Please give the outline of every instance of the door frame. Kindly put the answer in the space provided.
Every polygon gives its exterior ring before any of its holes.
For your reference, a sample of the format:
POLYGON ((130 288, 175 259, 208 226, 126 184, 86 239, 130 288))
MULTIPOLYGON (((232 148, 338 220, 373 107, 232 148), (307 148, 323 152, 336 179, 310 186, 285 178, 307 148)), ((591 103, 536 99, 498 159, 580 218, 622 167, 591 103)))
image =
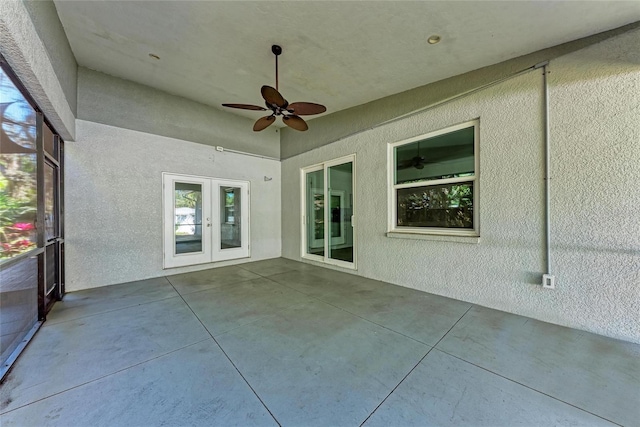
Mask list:
POLYGON ((301 240, 301 258, 350 269, 357 270, 357 228, 356 224, 357 212, 356 187, 357 180, 356 171, 356 153, 306 167, 300 169, 301 207, 301 230, 300 234, 301 240), (351 263, 345 261, 333 259, 329 257, 329 246, 330 240, 328 237, 331 231, 330 204, 326 201, 330 201, 329 196, 335 194, 336 190, 330 190, 328 184, 328 168, 347 163, 352 163, 352 189, 353 207, 351 221, 351 225, 353 229, 353 262, 351 263), (323 171, 324 216, 324 256, 311 254, 307 252, 309 231, 306 224, 311 220, 307 216, 307 210, 308 206, 306 178, 307 173, 315 172, 321 170, 323 171))
POLYGON ((162 172, 162 198, 163 210, 162 219, 163 241, 163 269, 217 262, 250 257, 250 182, 246 181, 166 172, 162 172), (179 254, 175 254, 175 237, 173 232, 168 232, 174 228, 175 203, 174 192, 175 182, 193 183, 202 185, 202 251, 179 254), (223 249, 217 244, 221 237, 220 224, 220 190, 222 186, 229 187, 242 187, 242 204, 240 220, 242 225, 241 240, 241 248, 223 249))
POLYGON ((211 262, 212 256, 212 233, 208 231, 211 227, 211 209, 212 205, 211 194, 211 179, 203 177, 162 172, 163 196, 162 200, 163 206, 163 268, 165 269, 211 262), (202 250, 199 252, 191 252, 180 254, 175 254, 175 231, 169 232, 169 229, 173 230, 174 226, 175 208, 175 202, 174 191, 176 182, 187 183, 201 185, 202 191, 202 250))

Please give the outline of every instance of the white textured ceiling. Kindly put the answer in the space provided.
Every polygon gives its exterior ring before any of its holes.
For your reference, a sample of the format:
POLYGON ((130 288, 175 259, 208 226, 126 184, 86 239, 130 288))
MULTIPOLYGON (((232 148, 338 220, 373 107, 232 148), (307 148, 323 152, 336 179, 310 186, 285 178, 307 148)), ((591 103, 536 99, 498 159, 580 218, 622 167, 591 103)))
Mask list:
MULTIPOLYGON (((273 44, 281 45, 284 53, 280 57, 280 91, 290 102, 303 101, 325 104, 331 113, 545 48, 614 28, 640 20, 640 1, 504 1, 498 2, 410 1, 286 1, 54 1, 78 64, 83 66, 150 86, 222 109, 220 103, 246 103, 263 105, 259 88, 264 84, 275 86, 273 44), (426 41, 431 34, 439 34, 443 39, 438 45, 428 45, 426 41), (160 56, 160 60, 151 59, 149 52, 160 56)), ((263 113, 226 109, 230 112, 257 119, 263 113)))

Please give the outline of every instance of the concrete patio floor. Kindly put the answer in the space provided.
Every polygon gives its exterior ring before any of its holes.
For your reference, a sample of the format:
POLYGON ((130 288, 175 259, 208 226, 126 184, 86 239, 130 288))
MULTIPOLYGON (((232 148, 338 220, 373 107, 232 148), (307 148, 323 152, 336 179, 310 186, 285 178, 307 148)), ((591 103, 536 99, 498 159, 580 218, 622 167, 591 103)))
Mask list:
POLYGON ((0 389, 0 426, 194 426, 198 425, 367 426, 489 426, 640 425, 640 345, 620 341, 336 271, 284 259, 274 259, 70 293, 57 304, 0 389))

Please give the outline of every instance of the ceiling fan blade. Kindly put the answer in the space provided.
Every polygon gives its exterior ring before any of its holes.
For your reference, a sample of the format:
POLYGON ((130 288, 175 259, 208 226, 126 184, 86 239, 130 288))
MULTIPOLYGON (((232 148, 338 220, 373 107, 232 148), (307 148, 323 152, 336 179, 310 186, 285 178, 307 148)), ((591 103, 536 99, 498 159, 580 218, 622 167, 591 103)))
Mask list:
POLYGON ((296 130, 301 131, 305 131, 309 128, 308 127, 307 123, 301 118, 295 115, 291 115, 287 116, 283 116, 283 122, 288 126, 296 130))
POLYGON ((324 113, 326 111, 326 107, 322 105, 314 103, 302 102, 294 102, 287 107, 288 110, 294 114, 299 115, 312 115, 324 113))
POLYGON ((287 102, 277 90, 270 86, 264 85, 261 89, 261 93, 266 102, 270 105, 274 105, 281 108, 285 108, 288 104, 287 102))
POLYGON ((260 106, 244 104, 222 104, 223 106, 232 108, 249 110, 262 111, 266 111, 266 108, 260 106))
POLYGON ((272 115, 268 116, 266 116, 261 118, 256 121, 253 127, 253 130, 257 132, 263 130, 269 126, 275 121, 275 117, 272 115))

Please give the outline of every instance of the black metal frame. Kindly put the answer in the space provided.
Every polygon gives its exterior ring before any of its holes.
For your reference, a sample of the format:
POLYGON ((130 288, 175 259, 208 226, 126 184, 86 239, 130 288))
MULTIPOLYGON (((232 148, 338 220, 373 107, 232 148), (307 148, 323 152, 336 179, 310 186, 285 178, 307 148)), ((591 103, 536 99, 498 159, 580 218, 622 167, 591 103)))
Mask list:
POLYGON ((44 181, 44 137, 43 133, 44 119, 42 112, 36 110, 36 129, 37 177, 37 209, 36 220, 37 242, 38 248, 42 248, 42 252, 38 256, 38 320, 44 321, 46 318, 45 277, 46 279, 46 266, 45 262, 46 258, 45 235, 45 215, 44 206, 45 202, 44 181))
POLYGON ((0 66, 25 99, 36 112, 36 162, 37 166, 36 177, 37 192, 36 203, 37 212, 36 217, 36 234, 37 248, 33 250, 2 262, 0 270, 28 257, 38 257, 38 320, 44 321, 55 300, 61 300, 65 295, 64 238, 64 142, 51 124, 44 116, 43 112, 21 82, 4 57, 0 53, 0 66), (45 228, 45 166, 45 161, 53 166, 56 171, 56 179, 54 191, 54 209, 56 213, 56 237, 49 242, 46 241, 45 228), (48 305, 46 294, 46 248, 55 244, 55 256, 58 267, 56 272, 57 288, 48 305), (54 135, 54 150, 56 150, 57 159, 44 150, 44 126, 48 126, 54 135))

